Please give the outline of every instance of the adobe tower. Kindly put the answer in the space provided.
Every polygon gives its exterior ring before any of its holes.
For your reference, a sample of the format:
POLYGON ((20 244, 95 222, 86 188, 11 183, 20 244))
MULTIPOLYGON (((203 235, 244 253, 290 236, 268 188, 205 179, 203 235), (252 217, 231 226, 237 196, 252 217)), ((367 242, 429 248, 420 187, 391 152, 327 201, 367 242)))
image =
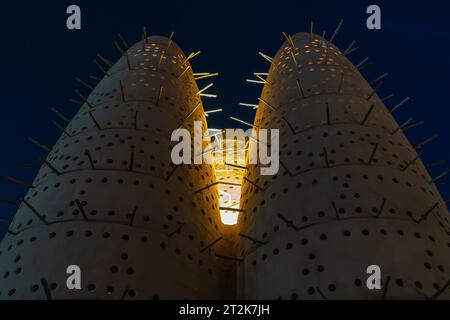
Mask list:
POLYGON ((299 33, 287 39, 274 57, 262 93, 254 124, 256 128, 280 129, 280 170, 276 176, 261 176, 258 165, 249 165, 242 188, 240 231, 249 238, 242 238, 239 253, 243 261, 239 266, 239 297, 254 299, 344 299, 449 298, 450 254, 448 210, 418 154, 403 133, 409 124, 400 126, 375 92, 357 69, 335 45, 312 33, 299 33), (381 290, 369 290, 366 285, 367 267, 377 265, 381 270, 382 286, 381 290))
POLYGON ((170 156, 172 130, 182 127, 194 131, 193 120, 203 122, 203 131, 207 130, 202 102, 188 59, 171 39, 155 36, 146 38, 124 51, 122 57, 114 65, 102 57, 103 62, 110 66, 102 79, 87 98, 79 92, 83 104, 50 152, 23 201, 0 247, 0 299, 207 299, 229 297, 229 285, 223 290, 223 262, 216 256, 226 241, 214 243, 222 232, 219 210, 219 199, 213 165, 173 165, 170 156), (68 290, 66 268, 74 264, 81 268, 82 290, 68 290))

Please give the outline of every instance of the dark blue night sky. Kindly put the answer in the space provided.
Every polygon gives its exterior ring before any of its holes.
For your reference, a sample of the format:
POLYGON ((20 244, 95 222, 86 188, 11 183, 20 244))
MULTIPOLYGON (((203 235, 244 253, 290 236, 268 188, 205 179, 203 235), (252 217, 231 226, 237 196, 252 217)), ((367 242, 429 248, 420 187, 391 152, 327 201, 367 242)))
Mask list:
MULTIPOLYGON (((450 152, 447 147, 450 136, 450 115, 448 97, 450 90, 450 63, 448 56, 450 49, 450 23, 448 19, 449 5, 441 1, 414 2, 410 1, 258 1, 158 1, 74 1, 19 1, 2 3, 0 16, 1 48, 0 54, 2 111, 0 130, 1 155, 0 160, 0 199, 18 200, 27 191, 4 178, 10 175, 31 182, 37 170, 17 168, 17 163, 28 163, 39 166, 38 157, 46 155, 27 141, 27 137, 33 137, 51 147, 61 133, 51 123, 53 116, 49 109, 54 105, 71 117, 76 111, 76 106, 69 102, 69 98, 75 98, 74 89, 79 88, 74 76, 87 79, 90 74, 100 74, 92 61, 98 52, 114 61, 120 56, 112 44, 119 32, 130 44, 138 41, 144 24, 151 34, 166 35, 175 32, 174 39, 187 54, 200 49, 203 53, 192 61, 195 72, 219 72, 220 76, 214 80, 214 92, 219 94, 218 100, 204 102, 205 108, 222 107, 226 112, 210 117, 209 127, 237 126, 227 118, 233 115, 252 122, 254 113, 238 105, 239 101, 256 102, 262 87, 244 82, 254 71, 266 72, 269 66, 257 53, 261 51, 273 56, 284 40, 281 32, 294 33, 308 30, 310 20, 314 21, 318 33, 325 29, 329 37, 342 17, 345 23, 334 42, 343 50, 354 38, 361 49, 350 56, 355 64, 368 56, 373 64, 362 72, 369 81, 386 72, 391 73, 380 92, 381 97, 395 92, 395 97, 386 103, 390 108, 407 96, 411 97, 410 101, 395 113, 399 123, 411 118, 425 121, 425 125, 407 131, 413 145, 438 132, 440 138, 425 147, 423 159, 426 164, 450 158, 450 152), (78 4, 82 11, 82 31, 69 31, 66 27, 66 7, 71 4, 78 4), (366 27, 366 7, 371 4, 378 4, 382 11, 382 30, 369 31, 366 27)), ((1 216, 12 216, 17 208, 0 204, 1 216)), ((450 198, 450 185, 438 185, 444 198, 450 198)), ((430 169, 433 177, 444 171, 450 164, 430 169)), ((444 178, 441 182, 450 182, 448 178, 444 178)))

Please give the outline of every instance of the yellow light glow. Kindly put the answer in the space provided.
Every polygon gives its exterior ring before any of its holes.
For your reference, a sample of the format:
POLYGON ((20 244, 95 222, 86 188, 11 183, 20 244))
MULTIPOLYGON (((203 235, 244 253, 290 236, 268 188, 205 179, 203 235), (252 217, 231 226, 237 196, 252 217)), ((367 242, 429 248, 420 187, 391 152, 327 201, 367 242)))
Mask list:
POLYGON ((218 142, 217 148, 213 152, 215 166, 216 178, 218 182, 221 222, 226 225, 233 225, 237 224, 239 215, 241 191, 241 186, 245 169, 245 163, 246 149, 241 146, 230 139, 226 139, 225 134, 222 137, 218 136, 215 137, 218 142))
MULTIPOLYGON (((223 224, 228 225, 232 225, 237 224, 238 220, 238 212, 235 211, 223 210, 224 209, 220 210, 221 220, 223 224)), ((223 191, 219 188, 220 204, 221 207, 225 207, 229 206, 230 202, 232 202, 232 197, 230 193, 223 191)), ((239 203, 238 203, 234 205, 229 208, 234 208, 238 209, 239 205, 239 203)))

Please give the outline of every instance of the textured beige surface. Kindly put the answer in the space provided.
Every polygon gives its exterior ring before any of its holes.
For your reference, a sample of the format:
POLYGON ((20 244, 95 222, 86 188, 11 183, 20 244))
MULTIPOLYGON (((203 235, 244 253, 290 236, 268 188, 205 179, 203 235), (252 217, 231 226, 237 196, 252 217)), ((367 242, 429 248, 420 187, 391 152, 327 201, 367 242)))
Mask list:
POLYGON ((239 267, 239 297, 269 299, 356 299, 450 297, 450 290, 440 291, 450 277, 450 255, 448 210, 439 193, 415 151, 390 113, 360 73, 338 49, 318 36, 300 32, 284 43, 274 58, 261 97, 255 121, 257 127, 280 129, 280 172, 275 176, 259 176, 259 166, 249 165, 242 188, 240 231, 260 242, 241 238, 239 253, 244 260, 239 267), (380 265, 384 284, 382 290, 369 291, 366 286, 366 268, 371 264, 380 265))
POLYGON ((274 299, 341 299, 450 298, 449 288, 442 290, 449 279, 450 258, 449 225, 447 208, 416 152, 374 90, 340 51, 316 35, 301 33, 293 36, 293 43, 286 41, 275 57, 264 87, 255 121, 257 127, 280 130, 280 172, 275 176, 260 176, 259 166, 248 165, 242 185, 238 228, 223 226, 220 221, 218 188, 240 177, 240 171, 216 176, 212 165, 170 165, 171 133, 175 128, 184 127, 193 132, 193 120, 203 121, 203 131, 208 130, 193 74, 185 57, 176 44, 163 37, 149 37, 143 51, 141 42, 127 50, 130 69, 125 56, 112 66, 81 107, 49 154, 19 209, 0 247, 0 299, 196 299, 233 298, 236 282, 239 298, 274 299), (367 265, 378 264, 382 269, 383 289, 370 291, 365 287, 367 265), (82 269, 82 290, 68 290, 66 268, 74 263, 82 269), (238 267, 237 282, 233 267, 238 267))
POLYGON ((191 112, 201 102, 189 62, 176 44, 163 37, 149 37, 142 52, 142 43, 137 43, 127 51, 131 69, 129 70, 126 57, 122 56, 95 88, 48 155, 47 160, 58 172, 54 172, 49 166, 43 165, 25 199, 32 209, 23 202, 0 248, 0 299, 47 299, 44 282, 52 299, 85 299, 220 298, 221 260, 215 256, 215 250, 220 251, 223 240, 206 250, 200 251, 217 239, 221 232, 215 175, 213 165, 189 165, 175 166, 171 163, 170 150, 174 143, 170 141, 171 132, 178 127, 188 128, 192 133, 194 120, 202 121, 204 132, 207 128, 202 105, 191 112), (73 264, 80 265, 82 272, 82 290, 67 290, 66 285, 66 267, 73 264))

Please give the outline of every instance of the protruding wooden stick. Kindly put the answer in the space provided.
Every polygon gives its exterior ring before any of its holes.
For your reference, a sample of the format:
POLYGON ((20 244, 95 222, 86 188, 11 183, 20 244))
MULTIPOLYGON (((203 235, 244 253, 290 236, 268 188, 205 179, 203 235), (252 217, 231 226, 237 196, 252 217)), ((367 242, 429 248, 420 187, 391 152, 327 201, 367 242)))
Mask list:
POLYGON ((367 62, 368 62, 369 58, 367 57, 361 61, 361 62, 354 67, 357 69, 358 69, 364 64, 367 62))
POLYGON ((271 109, 275 111, 276 110, 278 110, 275 107, 264 99, 259 97, 258 100, 267 106, 271 109))
POLYGON ((401 171, 405 171, 413 164, 422 156, 422 153, 419 153, 419 154, 407 163, 406 166, 401 169, 401 171))
POLYGON ((267 82, 263 81, 256 80, 250 79, 246 79, 246 82, 253 83, 261 84, 265 84, 267 82))
POLYGON ((46 152, 50 152, 50 147, 46 146, 48 145, 43 144, 36 140, 30 137, 29 136, 28 141, 36 146, 46 152))
POLYGON ((59 176, 62 173, 59 170, 48 161, 45 159, 41 157, 39 157, 40 162, 41 161, 51 170, 57 175, 59 176))
POLYGON ((372 104, 369 108, 363 119, 360 124, 363 125, 365 124, 373 110, 375 106, 375 104, 372 104))
POLYGON ((124 56, 126 60, 128 70, 131 70, 131 66, 128 52, 125 52, 124 56))
POLYGON ((200 253, 204 252, 205 251, 221 240, 223 239, 223 236, 220 237, 213 241, 209 244, 203 248, 200 249, 200 253))
POLYGON ((86 103, 90 108, 94 108, 93 105, 90 104, 88 100, 80 91, 76 89, 75 92, 78 96, 78 97, 82 99, 82 101, 86 103))
POLYGON ((386 277, 386 281, 383 287, 383 289, 382 293, 381 300, 385 300, 386 298, 388 288, 390 283, 391 278, 392 277, 388 276, 386 277))
POLYGON ((385 73, 373 80, 369 83, 371 85, 383 79, 389 75, 389 73, 385 72, 387 73, 385 73))
POLYGON ((205 116, 208 117, 209 115, 210 114, 220 112, 224 111, 223 110, 222 108, 218 108, 218 109, 209 110, 205 110, 205 116))
POLYGON ((148 43, 148 40, 147 37, 148 39, 147 28, 146 26, 143 26, 143 36, 146 43, 148 43))
POLYGON ((22 163, 17 163, 16 166, 17 168, 26 169, 30 169, 34 170, 39 169, 39 168, 32 164, 22 163))
POLYGON ((21 202, 25 204, 33 213, 33 214, 37 216, 39 220, 45 224, 49 224, 48 223, 44 217, 25 199, 21 199, 21 202))
POLYGON ((125 98, 124 88, 123 87, 122 80, 119 80, 120 89, 122 101, 124 102, 126 101, 125 98))
POLYGON ((382 86, 383 82, 382 81, 377 84, 377 85, 369 95, 366 99, 368 101, 372 98, 381 86, 382 86))
POLYGON ((95 170, 96 168, 95 169, 95 164, 90 153, 88 149, 87 149, 84 151, 84 155, 86 155, 88 159, 91 166, 91 168, 95 170))
POLYGON ((53 300, 52 297, 51 291, 50 289, 47 281, 46 278, 41 278, 41 281, 42 287, 45 293, 47 300, 53 300))
POLYGON ((13 201, 4 199, 0 199, 0 204, 5 205, 17 206, 17 203, 13 201))
POLYGON ((95 118, 92 112, 90 111, 88 111, 88 113, 95 126, 98 128, 96 129, 102 130, 101 126, 100 125, 96 119, 95 118))
POLYGON ((216 252, 214 253, 215 257, 227 260, 229 260, 241 262, 243 261, 243 259, 238 257, 231 256, 220 254, 216 252))
POLYGON ((258 243, 263 245, 267 243, 263 241, 257 239, 241 233, 238 234, 239 236, 252 241, 254 244, 258 243))
POLYGON ((74 99, 69 99, 69 101, 75 104, 82 106, 83 104, 83 102, 78 101, 74 99))
POLYGON ((378 212, 376 216, 379 217, 382 213, 386 203, 387 199, 385 197, 384 199, 383 197, 382 202, 379 208, 378 212))
POLYGON ((368 62, 366 63, 360 67, 359 66, 358 71, 360 71, 360 72, 367 67, 373 63, 370 62, 368 62))
POLYGON ((255 104, 245 103, 239 102, 239 105, 243 106, 252 107, 254 108, 252 109, 257 109, 258 107, 259 106, 255 104))
POLYGON ((336 205, 336 202, 332 201, 331 202, 331 206, 333 207, 334 213, 336 216, 336 220, 340 220, 342 218, 339 216, 339 212, 336 205))
POLYGON ((424 124, 424 121, 421 121, 414 123, 403 128, 403 131, 409 130, 410 129, 424 124))
POLYGON ((245 212, 245 210, 237 208, 227 207, 219 207, 220 210, 223 210, 235 212, 245 212))
POLYGON ((80 202, 79 199, 75 199, 75 201, 74 201, 76 204, 85 221, 89 221, 89 220, 84 210, 83 206, 80 202))
POLYGON ((379 145, 380 144, 376 143, 375 144, 369 159, 367 162, 367 165, 370 165, 372 162, 374 157, 379 145))
POLYGON ((174 35, 174 32, 171 32, 170 37, 169 35, 167 46, 165 50, 166 53, 169 49, 172 43, 172 39, 174 35))
POLYGON ((110 76, 109 74, 97 60, 94 60, 94 61, 98 68, 102 71, 104 75, 109 77, 110 76))
POLYGON ((118 43, 118 42, 114 40, 114 45, 121 55, 125 54, 124 53, 124 51, 118 43))
POLYGON ((411 122, 414 120, 411 118, 410 118, 407 120, 397 128, 390 134, 392 134, 396 133, 396 132, 401 130, 411 122))
POLYGON ((438 134, 434 134, 434 135, 424 140, 417 144, 416 144, 415 148, 417 149, 421 149, 427 144, 433 141, 439 137, 439 135, 438 134))
POLYGON ((162 52, 159 57, 158 64, 157 63, 156 71, 158 71, 161 65, 163 60, 165 57, 164 52, 162 52))
POLYGON ((286 34, 285 32, 282 32, 283 35, 290 44, 293 49, 298 49, 296 48, 291 36, 286 34))
POLYGON ((358 50, 359 48, 360 47, 356 47, 348 51, 343 55, 346 56, 347 56, 352 53, 358 50))
POLYGON ((129 225, 132 226, 134 221, 134 219, 136 215, 138 207, 136 206, 135 206, 132 213, 131 214, 129 225))
POLYGON ((329 41, 331 43, 332 43, 335 37, 340 29, 342 25, 344 20, 342 18, 335 30, 329 41))
POLYGON ((303 99, 304 97, 305 99, 305 96, 303 88, 299 79, 297 77, 296 81, 297 87, 303 99))
POLYGON ((180 79, 191 67, 189 64, 181 73, 177 78, 178 79, 180 79))
POLYGON ((158 106, 162 96, 163 92, 163 87, 161 84, 159 91, 155 105, 157 105, 158 106))
POLYGON ((18 234, 18 233, 13 231, 9 229, 6 231, 6 232, 11 235, 13 236, 17 236, 18 234))
POLYGON ((106 58, 99 54, 97 54, 97 56, 102 62, 106 64, 110 67, 114 66, 113 65, 113 62, 110 60, 106 58))
POLYGON ((250 127, 258 127, 254 125, 245 121, 234 117, 230 117, 230 119, 231 119, 238 122, 242 123, 250 127))
POLYGON ((310 23, 310 40, 314 39, 313 38, 313 35, 314 23, 312 20, 310 23))
POLYGON ((261 74, 255 73, 254 75, 259 79, 265 83, 266 84, 270 85, 271 84, 268 80, 267 82, 267 76, 265 79, 261 74))
POLYGON ((126 297, 129 291, 128 285, 127 287, 126 285, 125 289, 121 295, 120 300, 125 300, 126 297))
POLYGON ((90 85, 84 81, 79 78, 80 77, 75 77, 75 80, 87 88, 91 90, 94 90, 94 88, 90 85))
POLYGON ((272 64, 273 64, 273 58, 261 52, 258 52, 258 54, 272 64))
POLYGON ((121 34, 118 34, 119 39, 121 40, 123 45, 128 49, 129 47, 128 43, 125 41, 121 34))
POLYGON ((293 51, 291 51, 290 54, 292 58, 297 69, 299 68, 299 66, 295 57, 295 53, 294 55, 293 51))
POLYGON ((90 78, 97 81, 101 81, 102 79, 96 76, 90 75, 89 74, 89 78, 90 78))
POLYGON ((353 40, 343 53, 343 55, 347 55, 348 53, 356 42, 357 41, 353 40))
POLYGON ((277 213, 277 216, 286 224, 288 228, 291 228, 297 231, 298 231, 301 229, 295 225, 292 220, 290 220, 280 213, 277 213))
POLYGON ((198 102, 196 106, 189 112, 188 113, 183 119, 184 122, 187 118, 188 118, 201 106, 201 102, 198 102))
POLYGON ((213 86, 213 83, 211 83, 209 84, 197 92, 197 95, 200 95, 209 88, 213 86))
POLYGON ((67 123, 71 122, 70 121, 68 117, 67 117, 61 112, 57 109, 53 107, 49 109, 54 113, 60 118, 67 123))
POLYGON ((331 125, 331 120, 330 116, 329 103, 327 102, 325 103, 326 107, 326 111, 327 123, 329 125, 331 125))
MULTIPOLYGON (((450 284, 450 280, 448 280, 446 284, 441 287, 431 298, 430 296, 430 300, 435 300, 443 293, 449 288, 450 284)), ((449 232, 446 233, 449 234, 449 232)))
POLYGON ((59 130, 67 136, 71 138, 73 136, 65 130, 60 124, 53 120, 52 119, 52 124, 59 130))
POLYGON ((184 63, 185 63, 190 60, 197 56, 202 52, 200 51, 195 51, 197 52, 193 52, 189 54, 183 62, 184 63))
POLYGON ((25 188, 26 189, 30 189, 34 188, 34 186, 22 180, 12 176, 7 176, 7 180, 8 180, 17 184, 25 188))
POLYGON ((326 166, 328 169, 330 166, 328 156, 327 150, 326 147, 323 147, 323 152, 325 160, 326 166))
POLYGON ((429 184, 434 183, 440 179, 444 177, 450 173, 450 169, 448 170, 447 170, 440 174, 436 177, 432 179, 429 183, 429 184))
POLYGON ((387 100, 390 99, 396 95, 392 93, 393 94, 390 94, 387 96, 381 99, 382 103, 383 102, 387 100))
MULTIPOLYGON (((251 184, 252 185, 256 188, 262 191, 265 191, 265 188, 260 186, 256 183, 244 176, 243 179, 244 180, 251 184)), ((229 183, 227 183, 227 185, 232 185, 229 183)), ((238 185, 240 185, 239 183, 238 185)))
POLYGON ((396 110, 410 99, 411 98, 407 97, 404 99, 398 104, 389 111, 392 113, 396 111, 396 110))
POLYGON ((235 168, 242 170, 246 170, 249 168, 246 166, 241 166, 234 164, 225 162, 225 165, 235 168))
POLYGON ((194 74, 194 79, 197 80, 198 80, 211 77, 217 76, 220 74, 218 73, 206 73, 208 74, 203 74, 196 77, 195 76, 194 74))

